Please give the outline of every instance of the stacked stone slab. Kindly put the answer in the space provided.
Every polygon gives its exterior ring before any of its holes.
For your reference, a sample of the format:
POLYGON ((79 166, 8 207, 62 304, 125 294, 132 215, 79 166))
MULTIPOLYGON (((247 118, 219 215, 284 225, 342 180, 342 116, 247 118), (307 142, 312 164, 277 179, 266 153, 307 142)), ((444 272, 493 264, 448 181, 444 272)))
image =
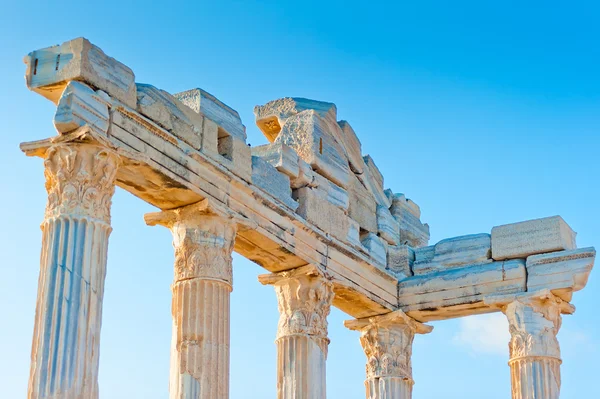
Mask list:
POLYGON ((289 176, 294 198, 299 202, 298 214, 334 237, 363 251, 380 267, 390 269, 388 262, 390 253, 394 254, 400 244, 409 242, 414 247, 426 245, 429 237, 429 226, 421 224, 419 207, 401 194, 394 196, 390 190, 385 190, 383 176, 372 158, 361 154, 361 143, 348 121, 337 121, 337 110, 334 104, 301 98, 281 98, 255 108, 256 123, 271 144, 253 148, 253 155, 260 156, 280 171, 289 176))

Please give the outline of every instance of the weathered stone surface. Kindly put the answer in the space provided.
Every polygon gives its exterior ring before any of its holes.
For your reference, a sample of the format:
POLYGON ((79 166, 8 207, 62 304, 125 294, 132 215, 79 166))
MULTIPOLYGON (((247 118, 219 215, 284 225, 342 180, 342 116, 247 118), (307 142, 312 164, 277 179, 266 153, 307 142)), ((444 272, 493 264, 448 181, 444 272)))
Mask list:
POLYGON ((387 245, 385 241, 380 237, 373 233, 368 232, 361 237, 361 241, 362 245, 366 248, 370 256, 379 264, 384 266, 387 265, 387 245))
POLYGON ((368 155, 363 157, 365 163, 365 167, 363 173, 357 175, 358 178, 373 196, 378 204, 385 206, 387 208, 391 208, 392 202, 388 198, 383 189, 383 177, 381 173, 370 156, 368 155))
POLYGON ((374 232, 378 231, 376 212, 377 208, 377 204, 371 193, 363 185, 356 176, 352 175, 348 189, 349 199, 349 208, 348 213, 351 218, 357 221, 362 229, 367 231, 374 232))
POLYGON ((288 146, 281 143, 274 143, 250 148, 253 156, 259 156, 278 170, 291 178, 289 179, 295 179, 299 177, 300 169, 298 156, 293 149, 288 146))
POLYGON ((392 205, 390 209, 392 214, 400 224, 400 242, 405 243, 415 248, 426 246, 429 240, 429 225, 421 223, 420 219, 420 208, 411 200, 406 198, 404 194, 394 194, 392 205))
POLYGON ((444 307, 481 302, 486 295, 523 292, 526 290, 526 275, 525 262, 521 260, 510 260, 447 270, 430 274, 410 277, 399 282, 399 306, 404 312, 438 310, 438 318, 444 318, 440 316, 444 307))
POLYGON ((147 117, 177 137, 181 139, 196 149, 201 149, 203 119, 201 115, 196 114, 173 96, 167 92, 150 85, 142 84, 137 84, 137 108, 138 112, 147 117))
POLYGON ((415 251, 407 245, 389 245, 387 249, 387 269, 394 273, 398 278, 400 280, 412 276, 413 272, 412 270, 415 259, 415 251))
POLYGON ((316 193, 329 202, 336 206, 345 211, 348 210, 349 204, 349 199, 348 192, 339 186, 320 175, 316 174, 315 173, 313 182, 310 186, 314 188, 315 193, 316 193))
POLYGON ((596 252, 594 248, 577 249, 529 256, 526 261, 527 273, 528 273, 527 286, 527 291, 536 291, 542 289, 549 289, 557 296, 566 301, 570 301, 573 292, 583 289, 587 283, 588 278, 594 264, 596 252))
POLYGON ((348 236, 349 226, 348 217, 343 210, 331 203, 325 199, 313 189, 309 187, 304 187, 293 191, 294 199, 298 200, 299 206, 297 209, 297 213, 311 223, 340 240, 346 241, 348 236))
POLYGON ((221 157, 220 162, 223 165, 236 175, 248 182, 251 182, 252 169, 251 148, 243 141, 233 136, 228 136, 219 139, 218 148, 218 152, 221 157))
POLYGON ((377 219, 378 231, 379 235, 391 245, 398 245, 400 240, 400 228, 399 224, 389 211, 387 207, 381 205, 377 205, 376 213, 377 219))
POLYGON ((492 257, 496 260, 519 258, 525 258, 528 256, 547 252, 576 249, 576 234, 559 215, 545 218, 493 227, 491 235, 492 245, 492 257))
POLYGON ((288 176, 280 172, 273 166, 261 158, 256 156, 252 156, 252 183, 261 188, 267 192, 287 206, 294 210, 298 208, 298 203, 292 199, 292 191, 290 187, 290 182, 288 176))
POLYGON ((419 258, 415 263, 413 267, 413 271, 415 275, 420 275, 468 265, 487 263, 491 262, 491 246, 489 234, 477 234, 473 235, 461 236, 443 240, 434 245, 419 251, 419 258))
POLYGON ((87 126, 100 133, 107 133, 109 126, 109 114, 107 97, 102 92, 97 93, 88 86, 80 82, 74 81, 70 81, 67 85, 63 93, 58 102, 57 109, 54 119, 54 123, 55 127, 59 133, 68 133, 80 127, 87 126))
POLYGON ((131 69, 114 59, 105 55, 103 51, 84 38, 78 38, 59 45, 38 50, 27 55, 24 60, 27 65, 26 80, 28 88, 47 98, 56 104, 69 81, 80 81, 105 92, 115 99, 132 108, 136 108, 136 91, 134 74, 131 69))
POLYGON ((216 123, 220 128, 226 131, 228 135, 235 137, 240 140, 246 141, 246 129, 242 122, 238 112, 234 110, 215 97, 211 94, 199 88, 197 88, 174 94, 174 97, 193 110, 216 123))
POLYGON ((310 165, 300 158, 298 161, 299 172, 298 173, 298 177, 291 179, 291 185, 293 189, 295 189, 307 186, 314 186, 316 178, 314 177, 317 175, 312 169, 310 165))
POLYGON ((365 166, 361 151, 362 151, 361 143, 354 130, 348 122, 342 119, 338 124, 342 131, 344 144, 350 167, 353 172, 357 174, 362 174, 365 166))

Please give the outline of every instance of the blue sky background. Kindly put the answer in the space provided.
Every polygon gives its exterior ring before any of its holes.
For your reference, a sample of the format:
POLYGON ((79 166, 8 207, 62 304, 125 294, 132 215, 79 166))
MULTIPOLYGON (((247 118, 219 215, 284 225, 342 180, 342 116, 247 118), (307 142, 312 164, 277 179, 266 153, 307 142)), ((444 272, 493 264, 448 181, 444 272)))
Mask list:
MULTIPOLYGON (((53 136, 54 105, 25 88, 23 56, 30 51, 83 36, 134 70, 137 80, 173 92, 200 86, 239 111, 248 129, 248 142, 255 146, 267 142, 253 123, 252 107, 283 96, 300 96, 337 103, 340 119, 348 120, 362 139, 363 153, 371 155, 385 176, 385 185, 414 199, 422 208, 422 219, 431 225, 431 244, 451 236, 489 231, 494 225, 559 214, 578 232, 579 247, 600 244, 599 221, 600 71, 600 7, 595 1, 543 2, 420 1, 399 3, 322 1, 282 2, 172 2, 162 6, 151 2, 107 1, 20 2, 0 0, 0 59, 2 138, 0 149, 0 207, 3 213, 0 234, 0 385, 5 399, 25 397, 28 376, 41 238, 39 227, 45 204, 42 160, 25 158, 18 149, 18 143, 53 136)), ((145 226, 142 215, 155 209, 120 189, 115 194, 103 323, 100 380, 100 398, 167 398, 170 333, 170 290, 173 256, 169 231, 145 226)), ((506 323, 500 314, 433 323, 435 332, 415 339, 414 352, 415 398, 504 399, 510 397, 506 323)), ((274 290, 256 282, 262 268, 238 256, 234 257, 235 288, 232 296, 231 399, 262 399, 276 396, 275 335, 278 317, 274 290)), ((575 295, 576 315, 565 317, 560 337, 563 353, 563 395, 564 399, 600 397, 596 368, 600 342, 600 285, 595 271, 586 289, 575 295)), ((328 364, 328 398, 333 399, 363 399, 364 359, 357 333, 345 330, 341 322, 349 317, 334 309, 330 317, 331 341, 328 364)))

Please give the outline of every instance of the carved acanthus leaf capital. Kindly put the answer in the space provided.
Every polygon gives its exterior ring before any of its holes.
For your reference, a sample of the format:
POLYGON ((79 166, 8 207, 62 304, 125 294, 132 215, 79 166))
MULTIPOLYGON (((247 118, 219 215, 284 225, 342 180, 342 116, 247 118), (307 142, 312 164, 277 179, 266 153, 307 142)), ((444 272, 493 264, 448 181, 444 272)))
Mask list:
POLYGON ((83 143, 63 143, 51 146, 46 152, 45 167, 46 189, 48 193, 48 199, 45 216, 49 218, 63 215, 95 218, 110 224, 110 209, 115 187, 115 181, 120 159, 115 152, 105 147, 93 144, 83 143))
POLYGON ((503 296, 486 299, 486 303, 498 306, 508 319, 511 338, 509 345, 510 360, 515 360, 527 357, 548 357, 560 360, 560 347, 556 336, 561 326, 562 318, 561 314, 572 314, 575 309, 572 305, 555 296, 548 289, 535 292, 503 296))
POLYGON ((298 335, 306 335, 315 340, 321 347, 324 353, 327 353, 327 346, 329 342, 327 330, 328 325, 327 318, 330 312, 330 307, 334 296, 331 278, 317 267, 312 265, 308 265, 292 270, 274 274, 260 275, 258 280, 263 284, 274 285, 277 294, 280 317, 278 326, 277 339, 285 336, 298 335))
POLYGON ((344 323, 347 328, 361 332, 360 341, 367 359, 366 372, 368 379, 382 377, 397 377, 412 381, 412 346, 415 334, 426 334, 432 331, 433 327, 416 321, 400 310, 380 316, 347 321, 344 323))
POLYGON ((232 268, 232 253, 237 230, 237 226, 232 218, 216 213, 203 201, 199 203, 172 210, 149 214, 145 215, 146 223, 150 225, 159 224, 169 228, 173 235, 173 244, 175 251, 175 282, 192 278, 203 278, 223 281, 231 285, 233 277, 232 268))

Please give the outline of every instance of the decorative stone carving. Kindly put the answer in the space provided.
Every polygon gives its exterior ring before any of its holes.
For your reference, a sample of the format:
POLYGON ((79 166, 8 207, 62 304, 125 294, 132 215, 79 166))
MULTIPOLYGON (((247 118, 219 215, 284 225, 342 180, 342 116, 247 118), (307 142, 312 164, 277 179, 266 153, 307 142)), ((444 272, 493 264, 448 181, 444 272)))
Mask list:
POLYGON ((557 297, 548 290, 542 290, 536 292, 502 296, 497 296, 486 298, 486 303, 499 307, 508 318, 511 337, 509 347, 512 387, 512 399, 522 399, 539 398, 558 399, 560 392, 560 366, 561 362, 559 342, 556 337, 561 325, 561 313, 572 314, 575 310, 573 306, 557 297))
POLYGON ((110 214, 111 200, 114 193, 114 183, 119 161, 118 156, 112 151, 104 147, 88 144, 59 144, 49 148, 44 163, 45 168, 46 188, 48 195, 48 200, 45 214, 46 218, 56 217, 62 214, 72 216, 87 217, 101 220, 110 224, 110 214))
POLYGON ((173 210, 147 214, 145 218, 147 224, 152 225, 160 224, 170 229, 173 234, 173 245, 175 249, 175 281, 197 278, 220 280, 232 285, 232 260, 231 256, 237 227, 226 215, 217 215, 210 206, 207 200, 202 202, 173 210))
POLYGON ((361 332, 360 341, 367 358, 366 369, 367 380, 364 382, 367 389, 367 399, 376 398, 388 399, 397 398, 410 398, 413 383, 411 358, 412 354, 412 346, 415 333, 426 334, 432 331, 433 327, 420 323, 409 317, 403 311, 399 310, 388 314, 365 319, 349 320, 344 323, 347 328, 361 332), (395 396, 392 392, 403 392, 403 396, 395 396))
POLYGON ((263 284, 273 285, 276 291, 280 315, 276 342, 278 349, 278 399, 303 399, 326 398, 326 362, 329 339, 327 335, 327 318, 333 298, 333 285, 330 278, 316 266, 308 265, 294 270, 259 276, 259 281, 263 284))

